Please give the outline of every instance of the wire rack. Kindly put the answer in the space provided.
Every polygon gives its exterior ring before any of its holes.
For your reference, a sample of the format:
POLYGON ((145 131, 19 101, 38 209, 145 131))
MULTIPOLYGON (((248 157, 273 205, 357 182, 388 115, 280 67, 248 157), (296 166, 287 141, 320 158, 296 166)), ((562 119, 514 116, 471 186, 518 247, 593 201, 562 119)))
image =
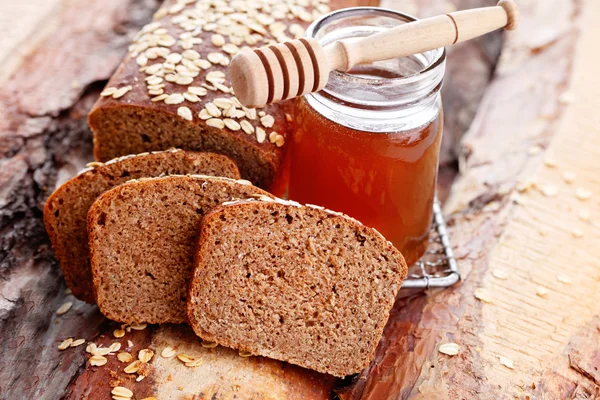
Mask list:
POLYGON ((409 269, 407 279, 403 282, 402 289, 422 289, 450 287, 460 280, 457 263, 450 242, 449 237, 439 201, 436 196, 433 206, 433 219, 428 248, 425 254, 414 264, 409 269))

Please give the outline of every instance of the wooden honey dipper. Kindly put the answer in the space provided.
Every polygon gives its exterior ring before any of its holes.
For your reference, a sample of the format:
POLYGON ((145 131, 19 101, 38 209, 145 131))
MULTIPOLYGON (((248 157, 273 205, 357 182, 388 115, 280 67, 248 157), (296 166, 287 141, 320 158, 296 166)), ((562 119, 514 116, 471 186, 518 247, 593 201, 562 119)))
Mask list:
POLYGON ((500 28, 514 29, 518 22, 518 10, 513 0, 500 0, 496 6, 460 11, 407 23, 364 38, 339 40, 323 47, 313 38, 303 38, 239 53, 232 60, 229 71, 235 95, 245 107, 258 107, 323 89, 327 83, 329 74, 332 70, 349 71, 354 65, 412 55, 468 40, 500 28))

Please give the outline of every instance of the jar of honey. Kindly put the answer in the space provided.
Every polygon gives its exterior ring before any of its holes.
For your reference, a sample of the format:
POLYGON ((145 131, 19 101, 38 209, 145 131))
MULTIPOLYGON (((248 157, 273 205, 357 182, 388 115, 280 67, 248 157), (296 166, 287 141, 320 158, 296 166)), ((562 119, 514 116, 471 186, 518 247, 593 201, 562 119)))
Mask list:
MULTIPOLYGON (((296 100, 293 142, 288 154, 290 163, 288 197, 294 201, 319 205, 345 213, 378 230, 402 252, 410 266, 425 252, 432 218, 432 209, 435 193, 442 129, 442 108, 440 94, 445 68, 445 50, 441 48, 412 56, 357 66, 347 73, 335 71, 330 74, 328 84, 322 91, 306 95, 296 100)), ((336 40, 367 36, 416 19, 401 13, 380 8, 360 7, 334 12, 313 23, 307 30, 306 36, 315 38, 324 46, 336 40)))

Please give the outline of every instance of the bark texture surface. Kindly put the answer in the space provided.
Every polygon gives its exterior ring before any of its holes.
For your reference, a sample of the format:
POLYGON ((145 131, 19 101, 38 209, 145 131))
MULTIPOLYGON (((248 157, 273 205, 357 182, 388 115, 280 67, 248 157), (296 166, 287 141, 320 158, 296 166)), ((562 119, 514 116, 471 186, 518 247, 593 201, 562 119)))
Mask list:
MULTIPOLYGON (((135 386, 135 397, 180 398, 329 398, 334 387, 342 398, 592 398, 598 395, 598 298, 594 289, 600 279, 598 246, 600 206, 595 196, 583 203, 574 196, 577 187, 595 190, 600 186, 597 174, 599 114, 591 108, 596 100, 590 93, 600 90, 591 54, 600 31, 593 24, 599 5, 591 1, 521 1, 522 28, 505 37, 500 62, 495 66, 503 36, 499 33, 451 49, 444 92, 446 136, 443 158, 451 166, 458 154, 462 173, 445 205, 464 282, 453 288, 398 300, 374 362, 362 375, 343 381, 264 358, 244 358, 225 348, 204 348, 186 326, 164 326, 129 332, 118 341, 111 332, 119 327, 103 318, 96 308, 76 301, 64 291, 64 283, 42 223, 42 206, 49 193, 91 160, 91 135, 85 123, 86 115, 138 28, 148 21, 159 3, 150 0, 62 1, 27 0, 13 7, 13 24, 4 24, 0 53, 0 301, 0 398, 80 398, 109 399, 111 385, 135 386), (154 356, 147 379, 135 383, 113 355, 104 367, 90 367, 84 345, 60 352, 57 345, 67 337, 82 338, 106 345, 117 341, 134 356, 144 347, 159 351, 168 345, 202 360, 196 368, 187 368, 178 359, 154 356), (456 341, 462 350, 453 358, 437 353, 438 345, 456 341), (492 303, 480 302, 473 294, 482 287, 492 295, 492 303), (567 169, 577 172, 577 180, 569 186, 560 175, 567 169), (558 187, 558 196, 545 196, 542 189, 549 184, 558 187), (64 316, 55 312, 67 300, 74 305, 64 316), (577 216, 584 207, 592 214, 586 221, 577 216), (551 157, 558 167, 544 167, 544 157, 551 157), (524 191, 522 183, 532 180, 539 182, 524 191), (495 277, 494 270, 509 274, 506 280, 495 277), (37 4, 34 14, 20 10, 37 4), (572 229, 582 230, 583 237, 575 238, 572 229), (539 296, 539 285, 550 291, 539 296), (457 140, 468 130, 459 147, 457 140)), ((382 4, 423 17, 460 8, 492 5, 486 0, 457 0, 456 4, 437 0, 404 1, 382 4)), ((448 188, 453 176, 453 167, 443 170, 441 189, 448 188)))

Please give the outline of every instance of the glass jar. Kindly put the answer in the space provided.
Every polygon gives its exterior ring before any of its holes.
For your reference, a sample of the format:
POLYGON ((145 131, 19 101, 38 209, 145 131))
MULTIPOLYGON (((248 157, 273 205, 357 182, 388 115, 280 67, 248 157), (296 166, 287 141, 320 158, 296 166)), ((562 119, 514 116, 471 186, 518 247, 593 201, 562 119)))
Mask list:
MULTIPOLYGON (((289 154, 290 159, 289 198, 304 203, 316 204, 345 213, 378 230, 402 252, 410 266, 424 253, 427 246, 435 192, 442 130, 442 108, 440 94, 445 68, 445 50, 441 48, 412 56, 357 66, 347 73, 335 71, 330 74, 328 83, 324 90, 297 99, 294 120, 295 130, 289 154)), ((324 46, 336 40, 366 36, 416 19, 392 10, 368 7, 357 7, 330 13, 311 25, 305 35, 315 38, 324 46)))

